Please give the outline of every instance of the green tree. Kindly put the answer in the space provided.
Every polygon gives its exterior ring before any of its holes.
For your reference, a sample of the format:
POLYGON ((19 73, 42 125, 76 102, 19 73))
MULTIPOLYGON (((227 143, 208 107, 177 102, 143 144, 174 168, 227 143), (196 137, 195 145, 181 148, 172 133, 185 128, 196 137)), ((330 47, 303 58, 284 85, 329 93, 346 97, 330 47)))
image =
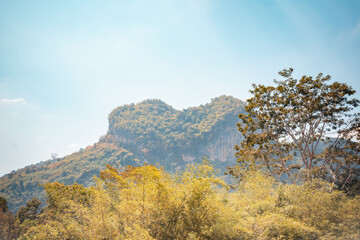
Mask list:
POLYGON ((5 198, 1 197, 0 198, 0 212, 3 212, 4 213, 8 211, 7 200, 5 198))
POLYGON ((28 201, 26 205, 27 206, 21 206, 16 216, 19 220, 21 224, 22 223, 26 220, 32 220, 36 219, 37 216, 40 208, 40 205, 43 203, 35 197, 28 201))
POLYGON ((20 231, 19 230, 19 225, 11 211, 8 211, 7 200, 4 198, 0 196, 0 239, 6 240, 15 239, 19 236, 20 231))
POLYGON ((253 85, 252 98, 248 99, 245 109, 247 113, 238 115, 242 122, 238 124, 239 130, 245 138, 240 144, 235 146, 239 164, 230 169, 230 174, 239 175, 239 169, 260 168, 266 169, 274 176, 280 178, 286 175, 289 180, 294 183, 298 180, 297 176, 301 176, 308 180, 321 176, 330 179, 334 184, 342 180, 355 177, 355 171, 359 166, 358 142, 351 141, 353 137, 359 136, 359 114, 352 111, 360 104, 358 99, 348 99, 356 91, 346 84, 337 82, 329 83, 331 76, 325 76, 321 73, 314 78, 310 76, 303 76, 298 80, 292 77, 293 68, 278 72, 285 79, 281 81, 274 80, 276 86, 253 85), (336 172, 335 168, 342 169, 349 168, 345 171, 336 172))

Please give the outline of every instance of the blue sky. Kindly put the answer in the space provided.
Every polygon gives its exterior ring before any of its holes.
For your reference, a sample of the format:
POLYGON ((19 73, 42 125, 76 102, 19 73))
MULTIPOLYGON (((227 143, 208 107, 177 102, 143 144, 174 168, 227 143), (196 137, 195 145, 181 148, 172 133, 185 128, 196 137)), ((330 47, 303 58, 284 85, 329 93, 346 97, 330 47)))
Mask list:
POLYGON ((250 1, 221 0, 147 1, 89 1, 39 1, 1 0, 0 8, 0 175, 49 158, 52 152, 63 156, 95 142, 107 131, 107 117, 111 110, 117 106, 150 98, 158 98, 179 109, 206 103, 212 98, 224 94, 246 100, 250 95, 248 91, 253 83, 271 84, 278 71, 284 68, 293 67, 296 75, 315 75, 320 72, 331 75, 335 81, 347 83, 360 92, 360 1, 321 0, 315 1, 256 0, 250 1))

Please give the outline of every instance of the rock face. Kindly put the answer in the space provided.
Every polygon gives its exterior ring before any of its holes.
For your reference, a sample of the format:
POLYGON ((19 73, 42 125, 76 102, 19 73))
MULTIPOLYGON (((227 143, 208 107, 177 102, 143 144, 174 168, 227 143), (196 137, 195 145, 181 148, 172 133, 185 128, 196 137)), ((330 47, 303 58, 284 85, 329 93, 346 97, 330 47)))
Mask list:
POLYGON ((237 128, 232 126, 227 126, 224 130, 218 133, 218 134, 205 148, 210 160, 213 161, 222 161, 220 162, 232 161, 234 158, 235 152, 234 145, 239 143, 242 139, 242 137, 238 131, 237 133, 237 128))
POLYGON ((160 100, 146 100, 140 103, 121 106, 113 110, 109 116, 109 129, 105 136, 100 138, 99 142, 80 151, 60 159, 50 160, 18 170, 0 178, 0 195, 8 200, 11 210, 17 210, 22 205, 35 196, 43 200, 42 189, 40 185, 50 181, 56 181, 68 184, 78 183, 87 186, 94 184, 93 177, 108 164, 118 167, 129 165, 140 165, 146 162, 150 164, 159 164, 170 172, 184 169, 188 163, 201 162, 205 155, 215 167, 225 172, 226 167, 236 164, 234 145, 239 144, 242 139, 241 133, 237 130, 238 114, 244 112, 244 103, 238 99, 228 96, 219 96, 207 104, 178 111, 160 100))
POLYGON ((241 134, 237 131, 238 114, 244 111, 244 103, 237 99, 227 96, 221 96, 214 99, 208 104, 179 111, 172 108, 159 100, 147 100, 138 104, 134 104, 122 106, 114 110, 109 117, 109 130, 104 141, 114 142, 120 146, 134 153, 141 161, 145 161, 152 164, 158 163, 168 169, 180 169, 190 163, 201 161, 202 157, 207 156, 210 161, 216 166, 235 161, 234 154, 235 154, 234 145, 239 143, 242 139, 241 134))

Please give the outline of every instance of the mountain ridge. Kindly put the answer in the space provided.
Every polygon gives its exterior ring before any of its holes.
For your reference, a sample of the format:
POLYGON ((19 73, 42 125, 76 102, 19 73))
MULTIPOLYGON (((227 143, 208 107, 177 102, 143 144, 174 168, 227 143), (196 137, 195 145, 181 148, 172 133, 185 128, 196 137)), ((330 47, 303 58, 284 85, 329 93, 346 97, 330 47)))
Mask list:
POLYGON ((183 170, 188 163, 200 162, 203 156, 207 156, 214 166, 224 171, 226 167, 235 164, 235 155, 234 145, 239 143, 242 138, 236 127, 238 115, 244 111, 245 102, 230 96, 223 95, 212 99, 210 103, 196 107, 192 107, 182 110, 178 110, 158 99, 149 99, 136 104, 128 104, 117 107, 109 115, 109 125, 107 133, 95 144, 65 157, 46 161, 38 164, 27 166, 14 172, 7 174, 0 178, 0 195, 8 200, 10 209, 16 210, 27 201, 35 196, 43 200, 41 185, 53 181, 69 184, 77 183, 89 186, 94 184, 92 177, 97 175, 108 164, 118 167, 129 165, 140 165, 146 162, 150 164, 159 164, 169 171, 183 170))

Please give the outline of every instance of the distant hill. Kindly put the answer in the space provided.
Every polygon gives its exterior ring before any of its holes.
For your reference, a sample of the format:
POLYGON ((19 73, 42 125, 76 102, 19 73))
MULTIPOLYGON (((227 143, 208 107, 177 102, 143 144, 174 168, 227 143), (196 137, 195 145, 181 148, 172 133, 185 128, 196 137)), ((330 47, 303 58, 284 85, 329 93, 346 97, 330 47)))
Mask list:
POLYGON ((42 184, 52 181, 56 181, 68 184, 78 183, 87 186, 94 184, 93 177, 108 164, 118 167, 129 165, 140 165, 146 162, 150 164, 159 164, 167 170, 172 172, 183 169, 189 163, 200 162, 203 156, 207 156, 217 169, 225 171, 225 167, 235 165, 235 155, 234 145, 239 143, 243 139, 236 126, 238 119, 238 114, 244 112, 244 101, 228 96, 221 96, 213 99, 210 103, 196 107, 187 108, 181 111, 175 109, 160 100, 146 100, 137 104, 124 105, 113 110, 109 116, 109 125, 108 132, 95 144, 63 158, 49 160, 14 171, 0 178, 0 196, 5 197, 8 201, 10 209, 16 210, 27 201, 36 196, 42 199, 42 184))

